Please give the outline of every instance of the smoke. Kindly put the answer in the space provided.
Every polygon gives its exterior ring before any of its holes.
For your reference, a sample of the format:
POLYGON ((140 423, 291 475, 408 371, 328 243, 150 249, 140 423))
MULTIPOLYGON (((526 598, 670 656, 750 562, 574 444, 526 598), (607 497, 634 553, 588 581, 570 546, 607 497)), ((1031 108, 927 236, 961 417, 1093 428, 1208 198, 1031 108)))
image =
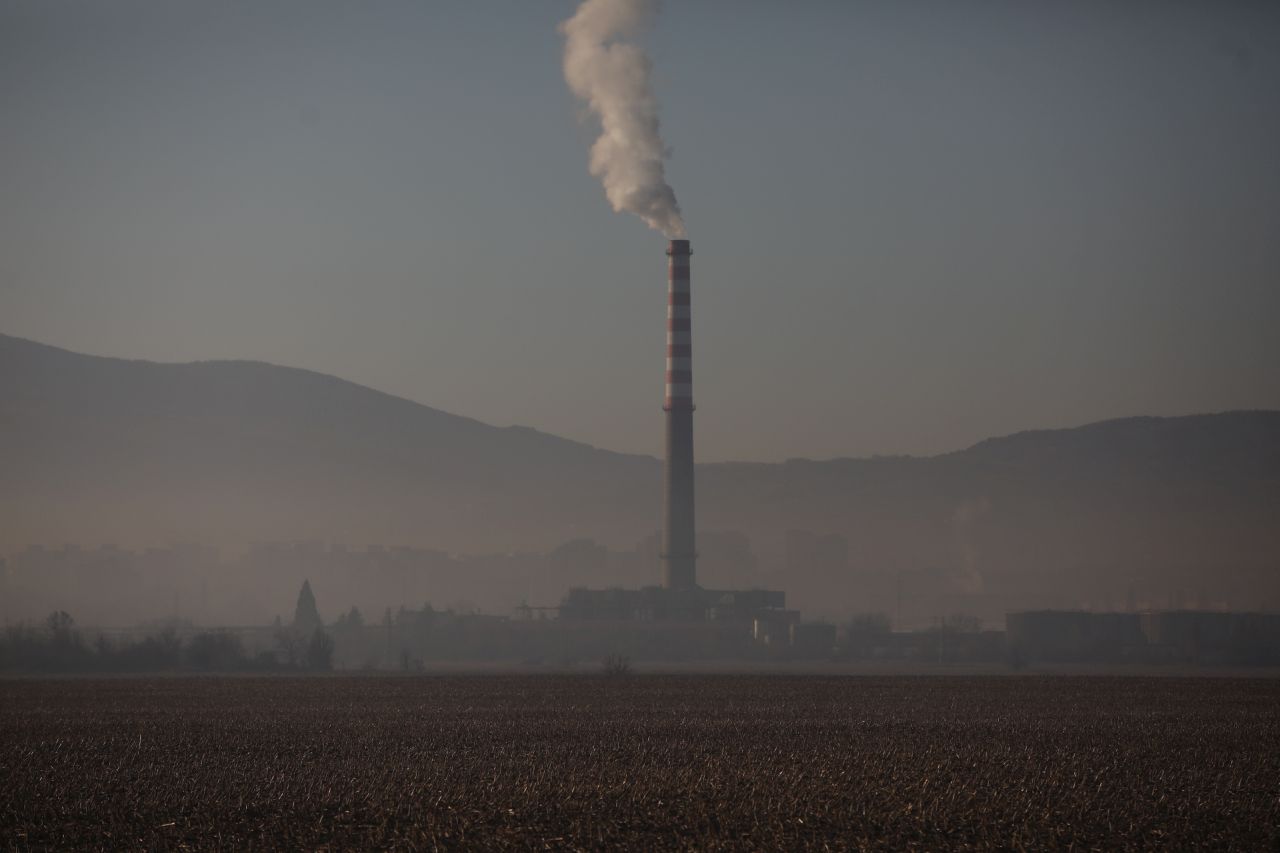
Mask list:
POLYGON ((657 103, 650 86, 651 62, 640 47, 624 40, 641 32, 657 12, 658 0, 584 0, 573 16, 559 26, 565 38, 564 73, 570 89, 600 121, 601 134, 591 148, 589 173, 601 179, 612 209, 637 214, 651 227, 672 238, 685 237, 685 226, 673 190, 665 180, 663 162, 667 152, 660 137, 657 103))

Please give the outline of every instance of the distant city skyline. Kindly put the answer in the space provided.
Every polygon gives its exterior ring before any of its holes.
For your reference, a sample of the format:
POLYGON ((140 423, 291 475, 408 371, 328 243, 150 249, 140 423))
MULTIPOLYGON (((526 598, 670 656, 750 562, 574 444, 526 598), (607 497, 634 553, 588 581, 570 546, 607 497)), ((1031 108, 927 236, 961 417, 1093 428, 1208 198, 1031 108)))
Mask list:
MULTIPOLYGON (((667 3, 648 38, 671 180, 687 218, 693 254, 698 461, 941 453, 996 435, 1121 417, 1280 407, 1280 168, 1280 7, 1263 4, 792 4, 667 3)), ((329 0, 193 4, 132 0, 106 4, 12 0, 0 6, 0 187, 0 332, 90 354, 164 361, 251 359, 319 371, 496 425, 519 424, 614 450, 661 454, 666 243, 632 216, 613 213, 586 165, 593 130, 564 84, 558 26, 576 4, 344 4, 329 0)))

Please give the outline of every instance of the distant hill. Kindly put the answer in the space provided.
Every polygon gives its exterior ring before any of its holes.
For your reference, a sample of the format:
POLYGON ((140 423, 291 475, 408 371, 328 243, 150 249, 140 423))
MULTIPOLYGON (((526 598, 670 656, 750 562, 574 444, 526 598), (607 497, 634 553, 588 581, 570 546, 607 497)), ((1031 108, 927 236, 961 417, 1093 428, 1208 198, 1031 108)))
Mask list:
POLYGON ((425 544, 463 550, 499 550, 511 547, 551 547, 574 535, 632 535, 634 526, 609 521, 617 499, 627 503, 623 514, 658 499, 661 471, 655 459, 607 452, 526 428, 496 428, 318 373, 255 362, 228 361, 164 364, 81 355, 12 337, 0 336, 0 467, 6 486, 0 543, 188 540, 240 543, 268 539, 313 539, 425 544))
MULTIPOLYGON (((0 551, 38 542, 142 544, 183 540, 236 545, 258 540, 301 540, 422 545, 466 553, 546 548, 585 536, 627 548, 658 528, 661 466, 655 458, 609 452, 526 428, 497 428, 314 372, 254 362, 151 363, 83 355, 0 335, 0 551)), ((937 456, 702 465, 697 477, 700 528, 747 533, 767 574, 722 580, 779 583, 810 610, 886 609, 918 607, 976 609, 1088 600, 1099 605, 1160 595, 1280 605, 1280 412, 1257 411, 1168 418, 1133 418, 990 439, 959 452, 937 456), (789 529, 841 534, 848 539, 848 566, 785 549, 789 529)))

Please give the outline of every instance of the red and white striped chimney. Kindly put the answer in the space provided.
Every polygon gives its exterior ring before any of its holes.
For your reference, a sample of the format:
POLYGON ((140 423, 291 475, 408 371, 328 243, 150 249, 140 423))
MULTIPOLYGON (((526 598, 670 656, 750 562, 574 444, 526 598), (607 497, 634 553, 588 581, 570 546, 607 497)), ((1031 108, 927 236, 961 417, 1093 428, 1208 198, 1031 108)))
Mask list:
POLYGON ((669 589, 688 590, 696 588, 696 561, 694 505, 693 421, 690 265, 691 250, 689 240, 671 240, 669 244, 666 379, 664 409, 666 413, 666 442, 663 539, 662 544, 663 586, 669 589))
POLYGON ((667 343, 665 410, 692 408, 691 303, 690 294, 690 259, 691 253, 688 240, 671 240, 667 252, 669 257, 668 277, 667 343))

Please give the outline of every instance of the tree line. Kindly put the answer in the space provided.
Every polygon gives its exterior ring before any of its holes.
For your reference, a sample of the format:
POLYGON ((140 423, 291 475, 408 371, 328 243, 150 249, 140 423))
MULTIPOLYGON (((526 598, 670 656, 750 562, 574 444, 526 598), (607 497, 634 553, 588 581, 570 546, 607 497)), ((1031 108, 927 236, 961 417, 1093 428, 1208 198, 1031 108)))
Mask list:
POLYGON ((55 611, 39 626, 18 625, 6 628, 0 636, 0 671, 47 673, 70 672, 143 672, 170 671, 245 672, 326 671, 333 669, 334 640, 318 625, 305 634, 295 626, 276 628, 276 648, 249 652, 237 634, 224 630, 205 630, 183 639, 170 627, 141 638, 116 639, 100 634, 89 640, 65 611, 55 611))

